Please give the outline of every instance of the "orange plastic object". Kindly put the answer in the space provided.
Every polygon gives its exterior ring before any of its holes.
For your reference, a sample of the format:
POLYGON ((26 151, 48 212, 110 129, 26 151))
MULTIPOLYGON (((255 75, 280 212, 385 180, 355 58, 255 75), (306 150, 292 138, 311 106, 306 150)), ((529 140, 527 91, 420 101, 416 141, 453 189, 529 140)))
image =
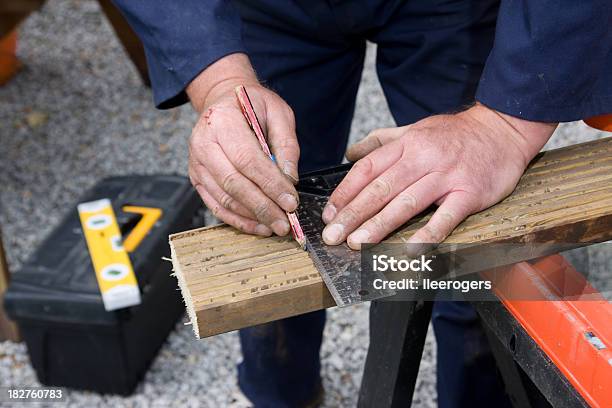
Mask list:
POLYGON ((612 408, 612 305, 595 289, 561 255, 554 255, 542 259, 532 265, 525 261, 492 273, 488 271, 481 274, 495 281, 494 290, 506 308, 537 343, 591 407, 612 408), (522 299, 534 298, 542 300, 516 300, 516 290, 521 290, 522 299))
POLYGON ((594 128, 605 131, 612 132, 612 114, 605 114, 607 115, 602 115, 583 120, 586 124, 594 128))
POLYGON ((20 67, 20 63, 16 56, 17 36, 17 30, 11 31, 11 33, 0 39, 0 86, 6 84, 16 73, 20 67))

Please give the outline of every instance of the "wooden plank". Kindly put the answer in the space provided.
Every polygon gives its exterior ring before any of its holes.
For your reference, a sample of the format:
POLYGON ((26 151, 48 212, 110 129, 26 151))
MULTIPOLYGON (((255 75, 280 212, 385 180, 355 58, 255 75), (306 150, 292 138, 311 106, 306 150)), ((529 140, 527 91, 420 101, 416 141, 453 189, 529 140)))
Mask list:
POLYGON ((21 21, 28 17, 31 13, 39 9, 44 4, 44 0, 22 0, 18 1, 0 1, 0 38, 3 37, 15 29, 21 21))
MULTIPOLYGON (((204 337, 303 313, 335 305, 307 253, 303 251, 289 238, 272 237, 264 238, 246 235, 226 225, 220 225, 171 235, 170 242, 174 267, 196 335, 204 337)), ((450 243, 470 243, 535 242, 540 243, 601 242, 612 239, 612 137, 539 154, 530 165, 513 193, 497 205, 471 216, 458 226, 445 242, 450 243)), ((412 220, 386 241, 399 242, 425 223, 430 215, 424 214, 412 220)))
POLYGON ((8 286, 9 278, 10 278, 2 241, 2 235, 0 230, 0 341, 9 340, 17 342, 20 341, 20 338, 16 324, 9 320, 5 313, 3 305, 3 300, 4 294, 8 286))

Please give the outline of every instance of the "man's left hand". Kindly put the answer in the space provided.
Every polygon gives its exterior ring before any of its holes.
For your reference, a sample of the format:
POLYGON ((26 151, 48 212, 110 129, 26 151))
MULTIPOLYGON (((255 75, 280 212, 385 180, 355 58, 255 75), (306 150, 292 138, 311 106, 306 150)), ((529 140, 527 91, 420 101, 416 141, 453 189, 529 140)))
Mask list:
POLYGON ((360 249, 362 243, 377 243, 410 219, 434 203, 439 206, 430 220, 409 239, 408 243, 438 243, 444 240, 460 222, 470 215, 487 208, 500 201, 512 192, 528 164, 554 132, 557 124, 524 121, 478 104, 458 114, 433 116, 408 126, 376 130, 347 150, 347 159, 357 162, 331 196, 323 214, 323 220, 327 225, 322 235, 326 244, 337 245, 346 240, 351 248, 360 249))

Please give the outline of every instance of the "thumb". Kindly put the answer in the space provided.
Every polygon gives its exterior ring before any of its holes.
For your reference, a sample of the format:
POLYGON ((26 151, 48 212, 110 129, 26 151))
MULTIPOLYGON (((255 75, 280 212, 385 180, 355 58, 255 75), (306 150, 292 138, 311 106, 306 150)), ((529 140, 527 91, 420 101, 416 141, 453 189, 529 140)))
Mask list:
POLYGON ((346 152, 346 157, 349 161, 354 162, 359 160, 378 148, 398 138, 403 134, 405 129, 397 127, 393 128, 385 128, 373 130, 364 138, 358 142, 350 146, 349 147, 346 152))
POLYGON ((266 115, 266 121, 267 135, 270 148, 276 159, 277 164, 281 171, 296 185, 298 181, 298 163, 300 154, 300 150, 296 135, 294 114, 290 107, 278 97, 278 100, 267 104, 266 115))

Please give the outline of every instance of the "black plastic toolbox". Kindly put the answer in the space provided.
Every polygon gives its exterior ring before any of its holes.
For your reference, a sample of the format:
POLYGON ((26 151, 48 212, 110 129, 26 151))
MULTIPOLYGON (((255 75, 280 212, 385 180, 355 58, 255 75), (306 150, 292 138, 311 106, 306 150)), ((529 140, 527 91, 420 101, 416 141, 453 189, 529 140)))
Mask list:
POLYGON ((168 234, 203 225, 201 201, 187 179, 179 176, 127 176, 109 178, 100 182, 78 202, 83 202, 106 198, 111 201, 124 238, 137 223, 140 215, 122 212, 122 206, 129 205, 161 208, 163 215, 130 256, 141 292, 142 303, 133 307, 107 312, 104 307, 75 205, 65 218, 13 277, 5 298, 6 312, 17 322, 27 346, 31 361, 41 383, 48 385, 96 391, 102 393, 130 394, 144 374, 183 311, 184 307, 176 281, 171 275, 171 263, 161 259, 169 256, 168 234))

